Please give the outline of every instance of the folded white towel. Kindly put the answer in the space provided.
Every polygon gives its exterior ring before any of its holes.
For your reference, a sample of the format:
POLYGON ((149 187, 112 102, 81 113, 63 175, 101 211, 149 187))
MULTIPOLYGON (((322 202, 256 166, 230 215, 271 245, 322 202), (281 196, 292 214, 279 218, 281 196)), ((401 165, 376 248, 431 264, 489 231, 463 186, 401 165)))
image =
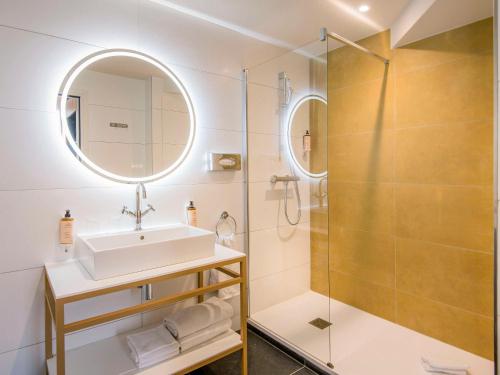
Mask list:
POLYGON ((147 367, 172 357, 179 354, 180 346, 179 344, 167 329, 162 325, 151 328, 147 328, 127 336, 127 343, 131 351, 131 357, 139 368, 147 367))
POLYGON ((190 334, 203 329, 222 320, 228 319, 232 317, 234 312, 231 305, 216 297, 213 297, 202 303, 190 306, 164 318, 164 324, 174 337, 179 339, 185 337, 190 334))
POLYGON ((160 363, 174 357, 178 355, 180 353, 177 351, 174 353, 168 354, 164 353, 158 354, 139 361, 135 362, 138 368, 141 369, 152 366, 156 364, 160 363))
POLYGON ((422 357, 421 360, 422 365, 425 370, 430 373, 435 374, 458 375, 467 375, 468 373, 469 366, 463 365, 451 365, 433 362, 426 358, 422 357))
POLYGON ((201 330, 190 334, 178 340, 180 342, 181 352, 185 351, 195 346, 205 342, 227 331, 231 328, 232 323, 231 319, 225 319, 207 327, 201 330))

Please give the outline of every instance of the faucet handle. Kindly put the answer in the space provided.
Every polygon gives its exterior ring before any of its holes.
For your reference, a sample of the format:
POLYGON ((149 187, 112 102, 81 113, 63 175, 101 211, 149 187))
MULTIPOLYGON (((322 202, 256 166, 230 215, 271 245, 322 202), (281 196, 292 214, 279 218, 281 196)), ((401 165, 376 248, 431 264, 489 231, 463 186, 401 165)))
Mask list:
POLYGON ((124 214, 134 216, 135 216, 137 215, 133 212, 129 210, 127 206, 123 206, 121 213, 124 214))
POLYGON ((148 204, 147 207, 147 209, 142 212, 141 211, 141 216, 145 216, 147 214, 151 211, 156 211, 154 207, 150 204, 148 204))

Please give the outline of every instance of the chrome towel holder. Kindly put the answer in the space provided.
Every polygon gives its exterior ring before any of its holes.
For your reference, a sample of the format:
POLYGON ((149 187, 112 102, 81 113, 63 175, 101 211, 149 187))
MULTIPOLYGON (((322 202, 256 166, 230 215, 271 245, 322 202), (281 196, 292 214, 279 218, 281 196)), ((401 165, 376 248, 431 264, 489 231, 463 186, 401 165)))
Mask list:
POLYGON ((219 229, 223 224, 228 223, 230 226, 232 223, 232 230, 231 235, 232 235, 236 234, 237 230, 237 223, 234 217, 230 215, 227 211, 223 211, 220 216, 218 221, 216 225, 216 234, 217 238, 220 238, 220 233, 219 229))

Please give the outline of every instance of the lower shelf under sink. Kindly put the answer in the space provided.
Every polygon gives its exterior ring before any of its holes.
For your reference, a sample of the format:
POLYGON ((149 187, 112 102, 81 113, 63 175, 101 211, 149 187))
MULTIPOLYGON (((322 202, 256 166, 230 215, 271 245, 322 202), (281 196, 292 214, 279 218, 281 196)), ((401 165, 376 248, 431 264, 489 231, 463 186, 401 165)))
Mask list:
MULTIPOLYGON (((153 375, 173 374, 231 349, 239 349, 242 345, 241 336, 232 330, 228 331, 175 357, 147 368, 138 369, 130 357, 126 337, 128 333, 116 336, 77 348, 66 352, 66 373, 72 375, 130 375, 134 374, 153 375)), ((56 375, 56 356, 47 360, 49 375, 56 375)))

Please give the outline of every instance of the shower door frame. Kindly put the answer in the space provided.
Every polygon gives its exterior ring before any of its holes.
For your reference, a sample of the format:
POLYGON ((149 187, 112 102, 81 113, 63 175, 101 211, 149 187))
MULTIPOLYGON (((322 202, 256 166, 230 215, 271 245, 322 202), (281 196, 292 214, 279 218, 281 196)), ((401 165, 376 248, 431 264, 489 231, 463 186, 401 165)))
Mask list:
POLYGON ((499 75, 498 60, 499 49, 498 28, 499 4, 498 0, 494 0, 493 13, 493 52, 494 80, 493 84, 494 90, 494 101, 493 106, 494 110, 493 119, 493 156, 494 160, 493 165, 493 174, 494 178, 493 189, 493 214, 494 226, 493 231, 494 283, 493 288, 494 294, 493 298, 494 304, 494 331, 493 335, 494 341, 494 362, 495 374, 500 375, 500 368, 498 362, 498 346, 499 348, 498 323, 499 304, 498 295, 499 291, 498 278, 498 264, 499 260, 498 249, 498 221, 500 192, 499 189, 499 170, 498 155, 500 140, 500 135, 498 129, 499 117, 499 75))

